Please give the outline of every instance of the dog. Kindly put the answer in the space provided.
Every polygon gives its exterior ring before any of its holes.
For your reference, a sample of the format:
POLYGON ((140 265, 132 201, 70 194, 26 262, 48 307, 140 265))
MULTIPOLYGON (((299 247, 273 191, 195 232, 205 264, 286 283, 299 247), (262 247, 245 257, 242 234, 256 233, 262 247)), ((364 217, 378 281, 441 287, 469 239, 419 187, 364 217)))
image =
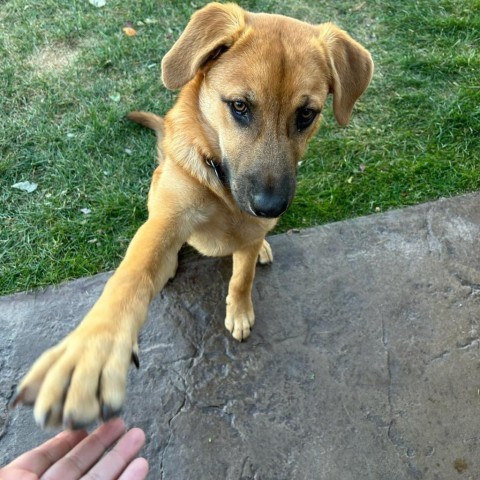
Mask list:
POLYGON ((167 89, 181 89, 178 99, 164 119, 151 113, 133 111, 128 118, 157 131, 159 164, 154 172, 148 197, 148 219, 135 234, 119 267, 108 281, 99 299, 77 328, 55 346, 40 356, 20 383, 11 404, 34 405, 34 419, 41 428, 62 425, 68 429, 82 428, 98 418, 106 420, 119 414, 124 403, 127 372, 131 361, 138 367, 138 334, 145 321, 150 301, 176 273, 178 251, 186 242, 206 256, 233 256, 233 270, 226 299, 225 327, 238 342, 248 338, 255 320, 251 296, 256 264, 272 263, 272 251, 265 237, 292 202, 295 190, 298 162, 316 129, 328 95, 333 94, 333 115, 340 125, 347 125, 355 103, 370 83, 374 71, 370 53, 342 30, 330 23, 314 25, 280 15, 247 12, 235 4, 210 3, 193 14, 183 33, 162 60, 162 80, 167 89))

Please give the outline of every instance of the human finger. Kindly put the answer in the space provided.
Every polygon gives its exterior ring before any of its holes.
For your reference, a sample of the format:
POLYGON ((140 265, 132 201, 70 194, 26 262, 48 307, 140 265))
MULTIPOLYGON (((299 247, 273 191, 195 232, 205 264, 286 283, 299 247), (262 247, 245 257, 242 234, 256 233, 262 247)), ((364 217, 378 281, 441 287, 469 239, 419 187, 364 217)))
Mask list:
POLYGON ((76 480, 86 473, 104 453, 125 431, 125 427, 124 423, 121 419, 116 418, 102 425, 80 443, 50 468, 46 472, 41 480, 55 480, 59 478, 63 480, 76 480))
POLYGON ((142 448, 145 443, 145 434, 140 428, 133 428, 124 435, 112 450, 105 455, 84 477, 85 480, 102 478, 106 480, 115 479, 122 473, 142 448))
POLYGON ((148 476, 149 466, 147 460, 141 457, 132 461, 127 467, 118 480, 143 480, 148 476))
POLYGON ((9 467, 32 472, 39 477, 55 463, 63 457, 77 445, 87 436, 87 432, 80 430, 78 431, 64 431, 37 447, 23 454, 8 465, 9 467))

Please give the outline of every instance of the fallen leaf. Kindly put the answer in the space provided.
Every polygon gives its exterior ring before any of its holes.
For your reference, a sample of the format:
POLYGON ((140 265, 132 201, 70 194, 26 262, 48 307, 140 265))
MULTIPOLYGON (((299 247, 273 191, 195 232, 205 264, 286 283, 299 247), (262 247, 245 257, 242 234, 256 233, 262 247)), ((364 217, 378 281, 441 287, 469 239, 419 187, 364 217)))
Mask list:
POLYGON ((25 182, 20 182, 13 185, 12 184, 12 188, 15 188, 28 193, 31 193, 37 189, 38 185, 38 184, 27 181, 23 181, 25 182))
POLYGON ((126 35, 131 37, 132 36, 136 36, 137 34, 137 32, 134 28, 130 27, 125 27, 124 26, 123 31, 126 35))
POLYGON ((106 2, 106 0, 89 0, 89 3, 94 6, 97 7, 101 7, 105 6, 106 2))

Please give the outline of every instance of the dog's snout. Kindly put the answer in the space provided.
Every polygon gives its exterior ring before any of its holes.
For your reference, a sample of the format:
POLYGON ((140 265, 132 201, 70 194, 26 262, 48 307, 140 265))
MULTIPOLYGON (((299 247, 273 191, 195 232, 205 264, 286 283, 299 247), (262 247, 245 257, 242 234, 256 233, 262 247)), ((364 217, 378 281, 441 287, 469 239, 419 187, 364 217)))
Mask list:
POLYGON ((269 218, 275 218, 280 216, 289 206, 289 199, 285 195, 281 195, 268 191, 264 191, 254 195, 250 204, 253 213, 258 216, 269 218))
POLYGON ((262 175, 262 172, 257 172, 256 176, 250 172, 246 176, 238 175, 232 185, 232 193, 240 208, 244 211, 258 217, 269 218, 276 218, 283 214, 288 208, 293 198, 295 192, 296 182, 294 172, 288 172, 283 175, 276 177, 270 174, 262 175))

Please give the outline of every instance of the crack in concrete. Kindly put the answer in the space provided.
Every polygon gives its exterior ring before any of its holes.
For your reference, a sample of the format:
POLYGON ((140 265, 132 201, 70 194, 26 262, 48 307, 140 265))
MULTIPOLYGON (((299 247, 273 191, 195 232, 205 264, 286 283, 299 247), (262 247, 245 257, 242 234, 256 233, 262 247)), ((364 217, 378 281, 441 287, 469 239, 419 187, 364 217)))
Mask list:
POLYGON ((405 441, 397 430, 396 419, 392 419, 389 424, 388 428, 387 435, 389 439, 396 449, 399 450, 405 447, 405 441))
POLYGON ((203 411, 210 411, 217 412, 223 417, 227 418, 229 424, 231 428, 238 432, 241 437, 241 432, 239 432, 235 425, 235 414, 229 411, 228 412, 228 408, 231 404, 230 401, 222 405, 206 405, 200 406, 199 404, 193 405, 203 411))
MULTIPOLYGON (((12 366, 11 356, 6 353, 3 349, 0 349, 0 354, 3 359, 0 372, 5 379, 15 379, 10 385, 8 391, 0 392, 0 398, 4 404, 0 410, 0 441, 8 432, 12 415, 12 411, 9 405, 16 392, 20 377, 20 369, 16 363, 12 366)), ((2 390, 3 386, 4 379, 2 379, 2 390)), ((9 340, 8 344, 11 344, 11 340, 9 340)))
POLYGON ((187 401, 187 397, 185 394, 179 407, 176 412, 172 415, 168 421, 169 432, 166 444, 161 454, 160 467, 160 479, 163 479, 164 473, 164 469, 165 455, 170 445, 173 435, 173 431, 172 424, 175 420, 183 411, 185 407, 187 401))
MULTIPOLYGON (((182 360, 177 360, 171 364, 176 364, 180 361, 184 362, 188 360, 188 364, 185 368, 184 372, 179 372, 175 370, 183 385, 183 391, 177 389, 182 396, 182 400, 179 407, 168 420, 168 427, 169 431, 166 443, 161 453, 160 466, 160 479, 163 479, 164 475, 164 469, 167 451, 171 443, 173 435, 173 425, 175 421, 184 411, 188 400, 189 406, 193 404, 189 390, 191 390, 188 384, 187 379, 191 371, 198 362, 198 361, 204 354, 204 341, 207 333, 207 329, 204 330, 198 344, 195 341, 187 332, 183 329, 183 337, 186 339, 193 349, 193 353, 190 357, 186 357, 182 360)), ((192 322, 197 320, 195 315, 183 301, 181 305, 192 318, 192 322)))
POLYGON ((426 217, 427 217, 426 224, 427 237, 428 247, 429 252, 433 254, 441 254, 442 248, 442 244, 433 230, 433 209, 428 209, 426 217))
POLYGON ((459 281, 462 286, 470 288, 469 296, 474 296, 480 294, 480 284, 472 282, 463 278, 457 273, 453 275, 459 281))
POLYGON ((387 349, 388 342, 388 338, 385 326, 385 322, 383 318, 382 321, 382 342, 385 349, 387 349))
POLYGON ((242 463, 241 471, 240 473, 239 480, 256 480, 259 478, 258 473, 258 469, 254 467, 253 463, 250 461, 250 457, 246 456, 242 463))
POLYGON ((467 350, 473 347, 479 347, 480 345, 480 337, 468 337, 466 340, 457 342, 457 348, 461 350, 467 350))
POLYGON ((387 382, 387 400, 389 408, 390 416, 391 418, 393 414, 392 391, 392 368, 391 355, 390 351, 388 347, 388 336, 385 324, 385 320, 382 318, 382 342, 386 355, 387 382))
POLYGON ((9 406, 8 406, 15 391, 12 386, 11 396, 10 394, 5 400, 5 405, 1 408, 5 412, 0 411, 0 441, 6 433, 7 433, 9 424, 10 416, 10 410, 9 406))
POLYGON ((446 358, 450 355, 450 351, 448 350, 444 350, 439 354, 432 358, 429 363, 431 363, 435 361, 442 360, 446 358))
POLYGON ((394 409, 392 397, 392 381, 393 383, 392 360, 391 354, 389 346, 388 334, 384 318, 381 322, 381 341, 385 351, 386 357, 387 385, 387 400, 390 420, 388 422, 387 437, 393 445, 399 456, 401 455, 400 449, 403 445, 403 440, 396 429, 396 419, 394 413, 394 409))

